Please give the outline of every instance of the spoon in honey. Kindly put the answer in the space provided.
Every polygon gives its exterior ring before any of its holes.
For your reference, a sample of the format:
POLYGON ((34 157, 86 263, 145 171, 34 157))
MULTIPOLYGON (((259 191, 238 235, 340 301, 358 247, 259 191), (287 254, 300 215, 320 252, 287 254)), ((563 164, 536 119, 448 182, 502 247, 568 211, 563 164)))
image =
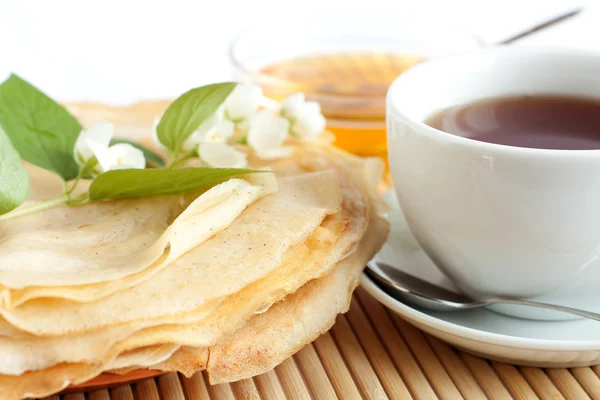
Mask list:
POLYGON ((510 44, 518 40, 560 23, 575 16, 580 13, 584 9, 581 7, 566 12, 553 17, 549 20, 543 21, 531 27, 524 31, 518 33, 514 35, 502 40, 496 43, 498 45, 503 45, 510 44))

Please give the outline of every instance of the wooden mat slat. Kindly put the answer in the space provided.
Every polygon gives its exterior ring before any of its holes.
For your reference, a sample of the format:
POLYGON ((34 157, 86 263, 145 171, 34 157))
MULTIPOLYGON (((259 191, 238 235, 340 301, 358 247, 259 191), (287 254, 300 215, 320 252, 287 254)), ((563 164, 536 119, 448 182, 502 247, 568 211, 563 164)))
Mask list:
POLYGON ((486 394, 491 400, 511 400, 512 398, 508 390, 504 385, 497 374, 487 361, 467 353, 460 353, 461 357, 486 394))
POLYGON ((362 288, 357 288, 357 294, 358 300, 368 312, 367 317, 375 328, 392 359, 407 385, 413 397, 419 400, 429 400, 438 398, 426 378, 407 345, 393 324, 391 319, 385 308, 372 297, 365 292, 362 288))
POLYGON ((259 376, 232 384, 210 385, 206 373, 199 373, 190 378, 174 373, 88 394, 74 393, 48 397, 44 400, 222 400, 336 399, 351 400, 364 398, 371 399, 464 399, 468 400, 555 399, 589 399, 600 400, 600 367, 565 369, 544 369, 516 366, 482 359, 455 349, 445 343, 422 332, 390 312, 359 287, 354 297, 350 311, 346 315, 338 317, 336 325, 328 332, 273 370, 259 376))
POLYGON ((352 399, 361 397, 359 390, 353 379, 351 374, 346 365, 330 333, 327 332, 316 340, 314 344, 324 368, 339 398, 343 398, 347 396, 352 399))
MULTIPOLYGON (((154 379, 145 379, 133 385, 133 393, 135 398, 138 399, 156 400, 160 400, 160 396, 158 390, 158 388, 154 379)), ((109 399, 108 397, 105 399, 109 399)))
POLYGON ((437 393, 439 397, 443 399, 454 400, 462 399, 462 396, 456 387, 443 366, 419 330, 394 314, 392 320, 411 349, 413 354, 420 364, 428 379, 437 393))
POLYGON ((547 374, 567 400, 584 400, 590 398, 568 369, 548 369, 547 374))
MULTIPOLYGON (((211 399, 218 400, 236 400, 231 387, 229 384, 219 384, 217 385, 208 385, 208 389, 209 393, 211 399)), ((206 376, 204 373, 204 378, 206 383, 209 383, 206 376)))
POLYGON ((180 376, 180 380, 182 385, 185 396, 188 400, 209 400, 210 396, 204 380, 203 374, 198 373, 189 378, 184 376, 180 376))
POLYGON ((185 400, 182 387, 179 381, 178 374, 174 372, 172 372, 157 378, 160 395, 163 400, 185 400))
MULTIPOLYGON (((108 390, 99 390, 97 391, 88 393, 88 400, 110 400, 110 396, 108 390)), ((136 398, 149 398, 147 399, 152 400, 155 398, 151 397, 142 397, 136 394, 136 398)), ((154 380, 148 380, 153 383, 154 385, 154 380)))
POLYGON ((133 399, 133 395, 132 390, 130 385, 122 385, 111 390, 110 393, 111 399, 116 400, 131 400, 133 399))
POLYGON ((324 368, 320 361, 313 344, 308 344, 294 356, 296 361, 314 397, 321 397, 331 399, 336 399, 337 397, 334 389, 328 378, 324 368))
POLYGON ((564 398, 560 392, 542 369, 526 367, 521 367, 520 370, 526 380, 539 397, 543 399, 555 399, 559 400, 564 398))
POLYGON ((73 393, 65 395, 64 400, 85 400, 85 395, 82 393, 73 393))
POLYGON ((359 341, 366 354, 387 394, 390 399, 412 399, 411 395, 386 351, 357 300, 353 299, 351 308, 347 314, 347 319, 352 329, 359 341))
POLYGON ((253 378, 259 390, 262 397, 266 400, 276 400, 285 397, 285 393, 274 370, 272 370, 260 375, 253 378))
POLYGON ((583 367, 579 368, 575 368, 571 369, 573 375, 581 386, 592 399, 596 400, 600 400, 600 378, 595 374, 591 368, 587 367, 583 367))
POLYGON ((385 392, 374 370, 349 325, 345 315, 339 315, 335 324, 331 330, 332 335, 342 354, 355 380, 365 397, 375 399, 382 399, 386 398, 385 392))
POLYGON ((294 358, 290 357, 278 366, 275 369, 279 378, 287 398, 294 400, 306 399, 311 397, 308 389, 305 383, 301 373, 296 364, 294 358))
POLYGON ((232 390, 237 399, 252 400, 260 400, 261 397, 255 384, 252 379, 245 379, 237 382, 231 383, 232 390))
POLYGON ((503 381, 505 385, 510 391, 514 399, 537 399, 539 398, 517 368, 513 365, 492 361, 491 363, 497 373, 503 381))
POLYGON ((445 343, 429 335, 425 335, 425 337, 452 380, 464 398, 471 400, 485 400, 486 396, 482 389, 477 382, 475 378, 463 361, 455 351, 455 350, 445 343))

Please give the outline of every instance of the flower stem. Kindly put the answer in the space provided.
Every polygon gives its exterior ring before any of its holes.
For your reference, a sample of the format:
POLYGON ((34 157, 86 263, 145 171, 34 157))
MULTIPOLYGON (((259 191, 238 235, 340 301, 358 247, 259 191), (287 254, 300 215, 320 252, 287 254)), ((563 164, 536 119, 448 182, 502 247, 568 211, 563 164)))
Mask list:
POLYGON ((83 177, 87 173, 91 172, 93 168, 97 165, 98 161, 95 157, 91 157, 84 165, 80 165, 78 173, 73 182, 71 187, 68 190, 65 182, 65 187, 64 191, 67 195, 71 195, 79 182, 83 177))
POLYGON ((86 168, 85 166, 81 166, 79 170, 78 174, 74 180, 71 187, 67 190, 65 192, 66 195, 70 195, 75 189, 77 185, 82 177, 86 168))
POLYGON ((52 208, 62 204, 66 204, 70 199, 69 195, 66 193, 59 197, 45 201, 29 207, 17 209, 2 215, 0 215, 0 220, 6 220, 15 218, 27 215, 52 208))
POLYGON ((195 156, 195 151, 190 151, 178 159, 176 159, 170 162, 167 166, 167 168, 174 168, 175 166, 179 165, 192 158, 195 156))
POLYGON ((85 192, 84 193, 80 193, 70 198, 67 204, 71 206, 81 206, 90 203, 90 200, 89 193, 85 192))
POLYGON ((63 182, 63 194, 57 198, 44 201, 36 204, 30 207, 20 208, 4 214, 0 216, 0 221, 7 220, 24 216, 34 213, 50 209, 62 204, 66 204, 72 206, 78 206, 87 204, 91 201, 87 192, 72 195, 82 177, 93 167, 94 163, 89 161, 85 164, 80 166, 77 176, 74 179, 70 189, 68 186, 67 182, 63 182))

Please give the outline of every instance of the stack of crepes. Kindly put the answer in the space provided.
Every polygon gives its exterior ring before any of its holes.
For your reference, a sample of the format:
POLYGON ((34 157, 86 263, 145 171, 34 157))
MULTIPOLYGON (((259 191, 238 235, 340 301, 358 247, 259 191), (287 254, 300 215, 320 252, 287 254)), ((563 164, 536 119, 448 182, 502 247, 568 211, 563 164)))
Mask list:
MULTIPOLYGON (((383 168, 381 160, 357 158, 326 145, 297 143, 292 157, 267 163, 250 158, 250 167, 271 167, 277 174, 267 174, 273 178, 233 178, 201 194, 150 197, 95 203, 80 207, 61 207, 0 223, 0 400, 47 396, 105 373, 120 374, 142 368, 181 372, 186 375, 207 369, 211 383, 230 382, 260 374, 276 366, 331 327, 338 313, 346 312, 363 267, 385 242, 388 226, 380 214, 384 209, 377 190, 383 168)), ((28 166, 31 178, 30 202, 60 194, 60 182, 49 173, 28 166)), ((123 136, 123 126, 116 130, 123 136)))

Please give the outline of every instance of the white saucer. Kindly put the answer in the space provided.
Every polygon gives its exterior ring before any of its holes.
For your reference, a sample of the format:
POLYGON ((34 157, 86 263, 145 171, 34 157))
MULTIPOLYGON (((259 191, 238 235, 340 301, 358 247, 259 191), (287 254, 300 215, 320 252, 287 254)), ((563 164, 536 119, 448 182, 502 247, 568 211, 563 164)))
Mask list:
MULTIPOLYGON (((361 278, 361 284, 368 292, 383 304, 420 329, 457 347, 480 356, 504 362, 541 367, 574 367, 600 364, 600 322, 584 319, 564 321, 542 321, 521 319, 499 314, 483 309, 452 312, 438 312, 416 308, 405 304, 389 296, 364 274, 361 278)), ((397 205, 394 205, 388 216, 391 224, 391 232, 387 243, 376 258, 416 276, 453 290, 452 282, 445 278, 423 251, 412 236, 397 205)), ((391 204, 397 204, 392 194, 389 200, 391 204)))

